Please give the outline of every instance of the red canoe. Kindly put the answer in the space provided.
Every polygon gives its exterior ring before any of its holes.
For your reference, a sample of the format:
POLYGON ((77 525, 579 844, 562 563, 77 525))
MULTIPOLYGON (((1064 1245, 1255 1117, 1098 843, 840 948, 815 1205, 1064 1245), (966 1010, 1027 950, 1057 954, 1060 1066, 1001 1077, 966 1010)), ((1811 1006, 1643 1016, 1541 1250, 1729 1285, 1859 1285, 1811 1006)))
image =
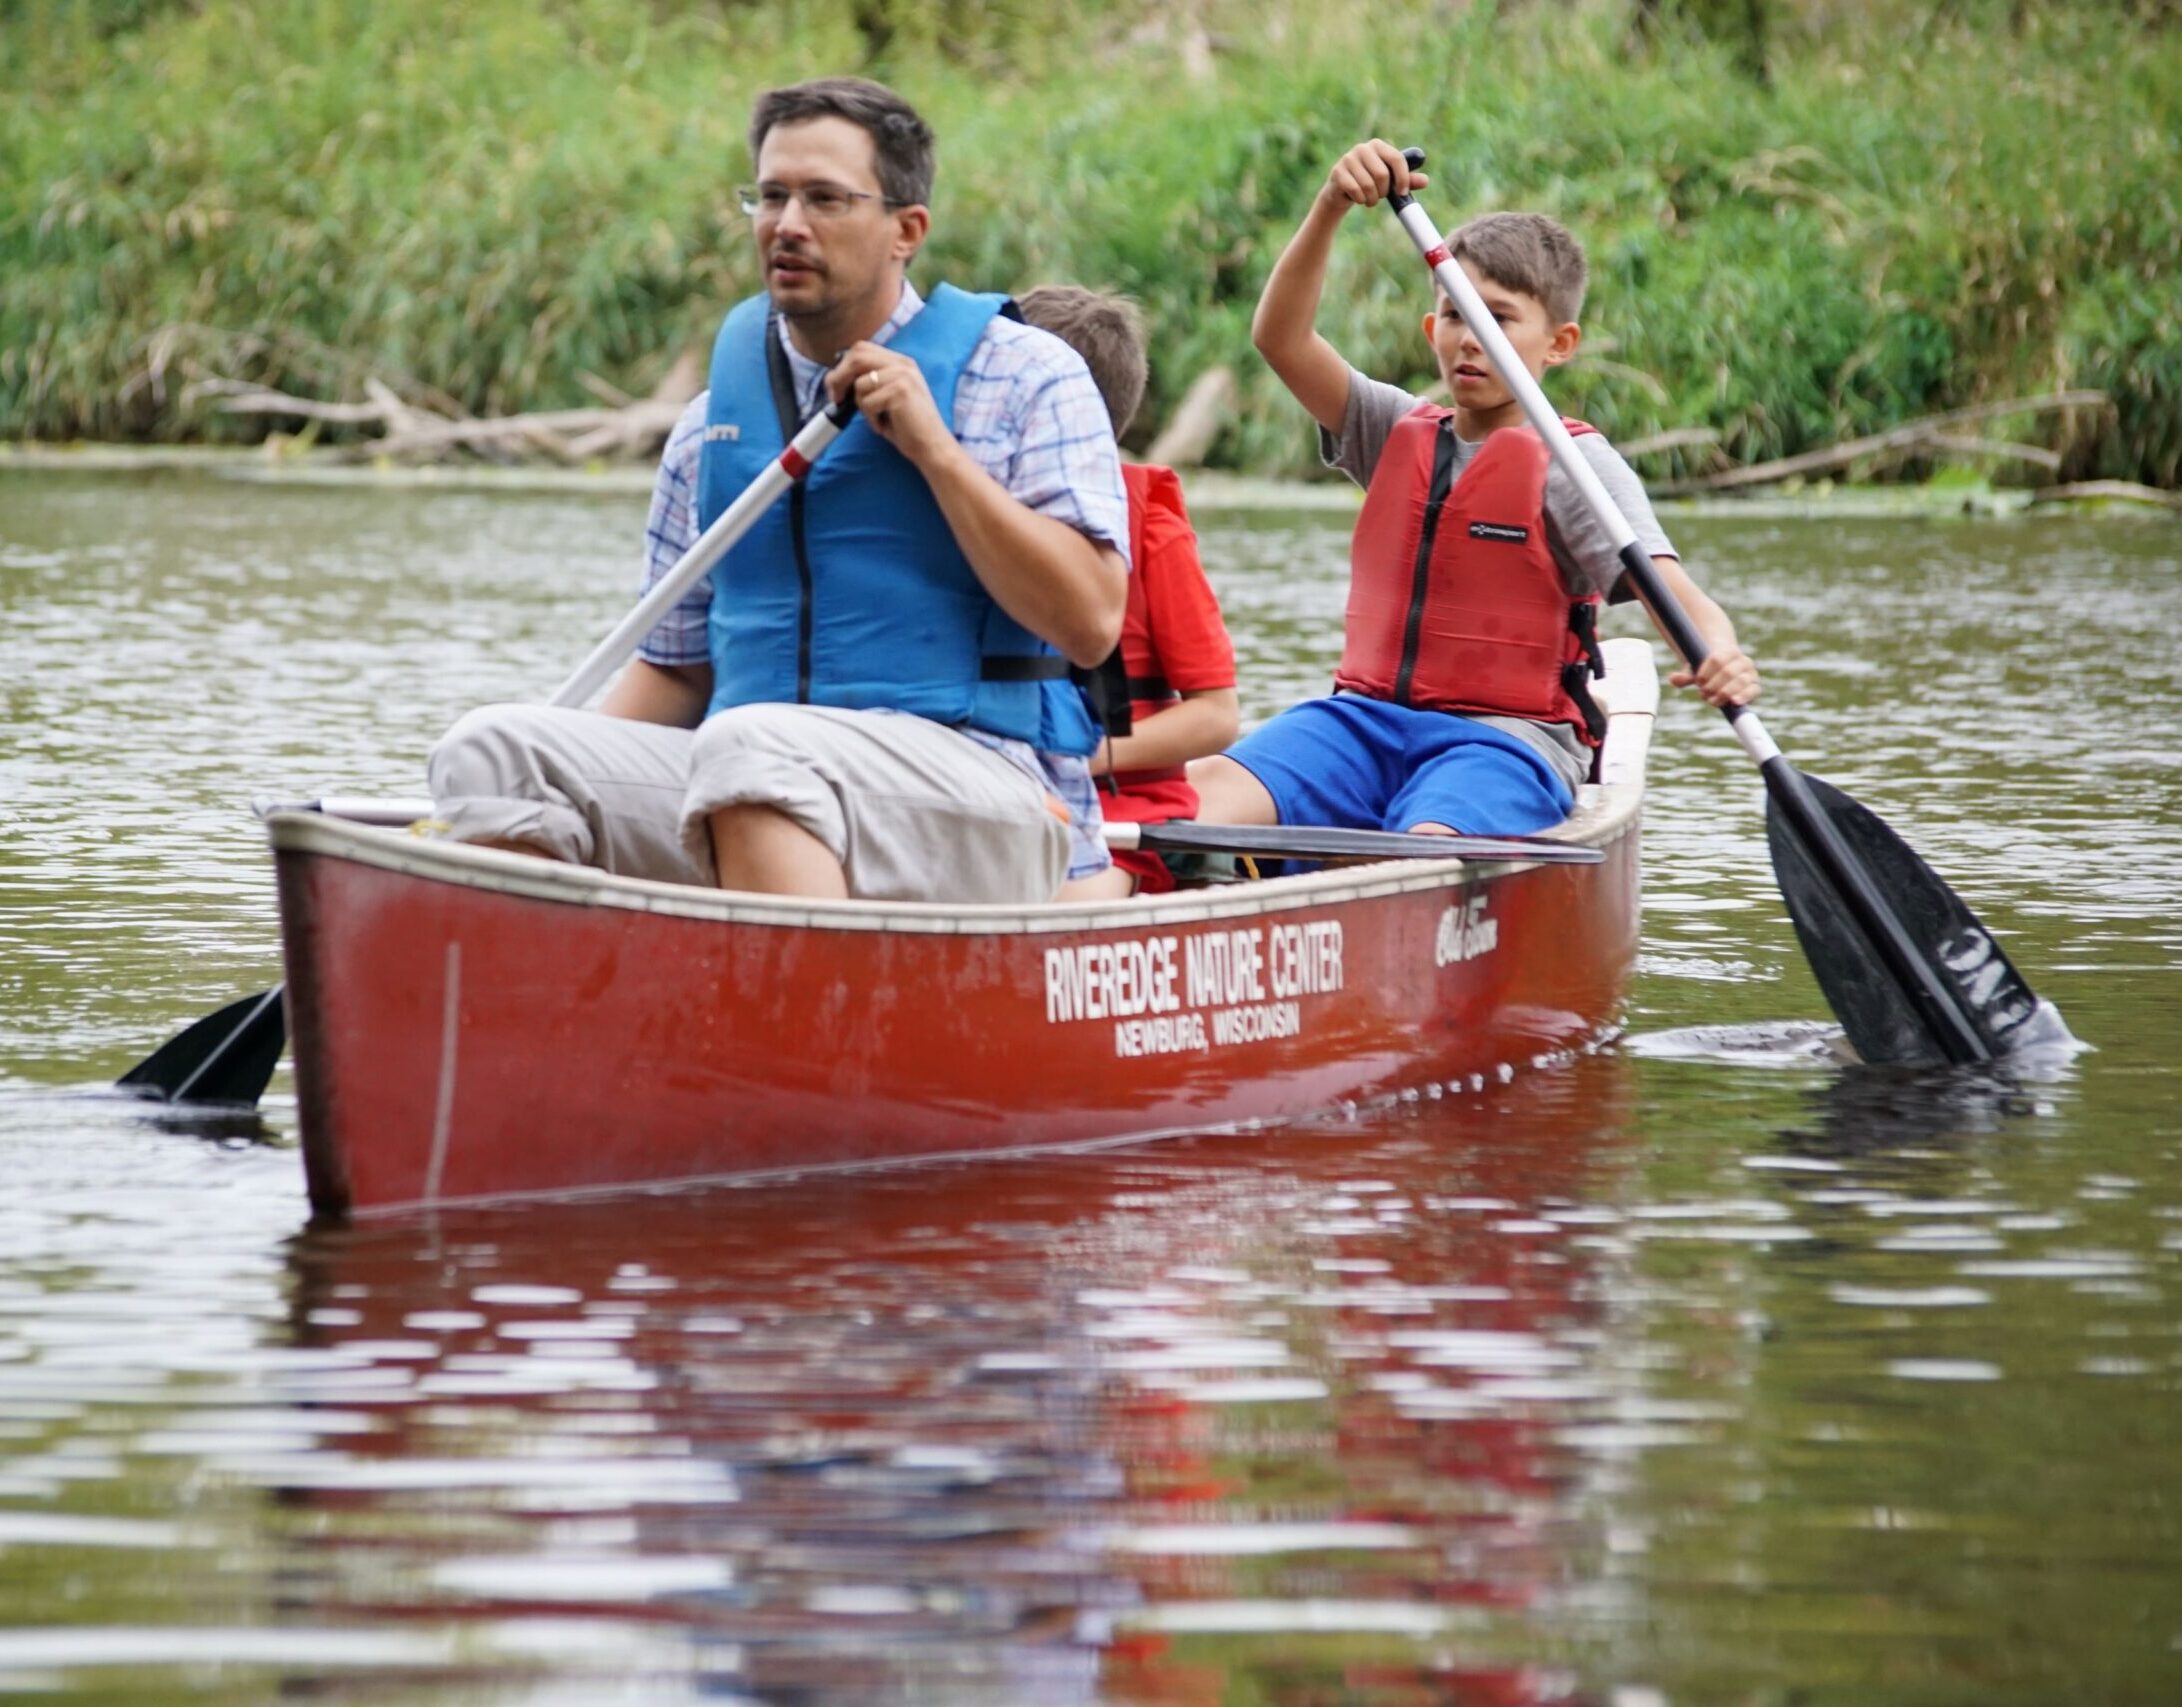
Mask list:
POLYGON ((1417 861, 1360 865, 1141 900, 1018 908, 779 900, 647 882, 292 812, 268 820, 276 858, 303 1146, 313 1209, 336 1216, 1253 1126, 1439 1086, 1475 1089, 1590 1046, 1612 1033, 1636 951, 1644 761, 1658 689, 1645 642, 1610 642, 1612 720, 1600 775, 1555 837, 1603 850, 1604 863, 1417 861))

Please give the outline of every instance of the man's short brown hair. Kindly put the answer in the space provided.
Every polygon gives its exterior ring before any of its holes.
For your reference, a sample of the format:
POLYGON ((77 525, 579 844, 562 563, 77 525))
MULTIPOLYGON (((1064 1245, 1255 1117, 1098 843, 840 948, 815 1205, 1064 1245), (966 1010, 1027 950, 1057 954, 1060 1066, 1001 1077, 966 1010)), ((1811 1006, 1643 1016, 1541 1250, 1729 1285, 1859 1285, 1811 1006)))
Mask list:
POLYGON ((1142 316, 1136 305, 1126 297, 1068 285, 1039 286, 1016 299, 1024 320, 1061 338, 1082 356, 1107 407, 1117 440, 1125 432, 1140 406, 1149 379, 1142 316))
POLYGON ((1458 263, 1467 261, 1484 277, 1502 288, 1522 292, 1541 302, 1554 325, 1579 320, 1587 282, 1587 262, 1580 242, 1559 222, 1539 213, 1499 212, 1477 216, 1447 236, 1448 254, 1458 263))
POLYGON ((886 200, 897 207, 929 203, 935 171, 933 131, 904 98, 883 84, 857 77, 832 77, 766 91, 754 103, 747 142, 754 170, 766 135, 775 127, 829 117, 843 118, 865 130, 873 140, 877 176, 886 200))

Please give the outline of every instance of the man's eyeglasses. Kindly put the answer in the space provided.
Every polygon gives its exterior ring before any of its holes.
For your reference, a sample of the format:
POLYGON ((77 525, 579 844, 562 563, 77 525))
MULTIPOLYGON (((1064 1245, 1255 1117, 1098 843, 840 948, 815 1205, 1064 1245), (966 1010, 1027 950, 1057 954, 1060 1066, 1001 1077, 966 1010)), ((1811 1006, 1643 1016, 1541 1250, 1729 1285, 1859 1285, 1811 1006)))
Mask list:
POLYGON ((741 187, 737 192, 738 204, 745 215, 752 218, 779 218, 792 201, 800 201, 808 217, 819 222, 845 218, 861 201, 877 201, 890 210, 905 205, 874 192, 860 191, 821 182, 795 189, 779 184, 768 183, 741 187))

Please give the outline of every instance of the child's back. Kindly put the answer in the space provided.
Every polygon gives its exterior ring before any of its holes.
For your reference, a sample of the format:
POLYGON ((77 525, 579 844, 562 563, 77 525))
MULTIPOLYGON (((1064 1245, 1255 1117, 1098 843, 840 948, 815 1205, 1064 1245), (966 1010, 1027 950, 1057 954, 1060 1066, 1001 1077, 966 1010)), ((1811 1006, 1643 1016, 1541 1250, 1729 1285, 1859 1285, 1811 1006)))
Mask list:
MULTIPOLYGON (((1201 565, 1179 478, 1171 468, 1123 463, 1130 505, 1132 571, 1119 653, 1129 681, 1132 733, 1112 739, 1093 760, 1094 773, 1102 775, 1101 811, 1117 821, 1151 823, 1195 817, 1199 800, 1183 769, 1190 760, 1219 752, 1234 738, 1239 722, 1234 651, 1213 590, 1201 565)), ((1118 439, 1133 417, 1146 385, 1146 366, 1139 320, 1126 300, 1067 285, 1027 291, 1018 301, 1025 320, 1059 336, 1082 354, 1104 398, 1118 439)), ((1117 853, 1115 863, 1144 892, 1172 888, 1171 874, 1155 854, 1117 853)), ((1103 892, 1072 886, 1063 897, 1103 892)))

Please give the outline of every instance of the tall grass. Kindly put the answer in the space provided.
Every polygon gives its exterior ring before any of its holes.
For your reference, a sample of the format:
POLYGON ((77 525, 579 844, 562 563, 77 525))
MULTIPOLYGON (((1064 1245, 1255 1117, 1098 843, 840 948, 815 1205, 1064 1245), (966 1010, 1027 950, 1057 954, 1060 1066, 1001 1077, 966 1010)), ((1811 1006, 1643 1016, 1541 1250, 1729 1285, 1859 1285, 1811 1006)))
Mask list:
MULTIPOLYGON (((2088 4, 1775 4, 1762 81, 1742 43, 1707 41, 1672 10, 1641 40, 1620 0, 1380 0, 1369 28, 1299 0, 1083 0, 1063 9, 1016 0, 471 0, 459 9, 416 0, 0 0, 0 437, 222 438, 264 427, 183 404, 183 377, 207 369, 320 395, 353 394, 366 375, 482 413, 583 402, 590 376, 638 392, 754 283, 747 231, 731 208, 752 94, 823 70, 869 70, 917 99, 942 136, 934 237, 919 275, 996 288, 1067 278, 1130 291, 1154 328, 1153 422, 1202 367, 1227 361, 1244 376, 1243 405, 1215 460, 1290 473, 1312 460, 1300 417, 1248 350, 1256 291, 1334 155, 1368 133, 1430 148, 1433 213, 1449 222, 1492 205, 1544 208, 1577 229, 1594 262, 1585 355, 1558 380, 1561 402, 1624 437, 1701 424, 1738 461, 1789 453, 1963 403, 2068 384, 2106 389, 2114 409, 2047 423, 2074 474, 2182 479, 2182 173, 2182 33, 2147 10, 2088 4)), ((1422 275, 1384 215, 1356 215, 1342 238, 1320 324, 1360 367, 1427 383, 1422 275)))

